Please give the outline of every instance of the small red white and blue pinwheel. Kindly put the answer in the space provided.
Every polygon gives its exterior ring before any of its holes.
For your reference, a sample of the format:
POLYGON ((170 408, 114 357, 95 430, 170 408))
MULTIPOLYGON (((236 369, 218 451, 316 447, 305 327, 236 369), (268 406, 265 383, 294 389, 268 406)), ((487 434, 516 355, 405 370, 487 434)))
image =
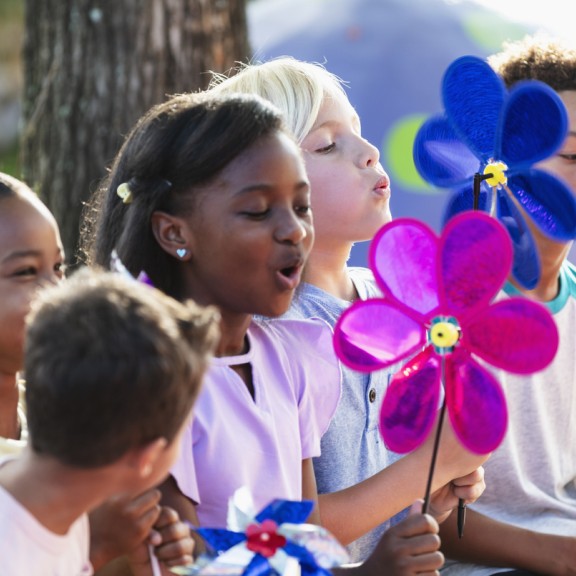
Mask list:
POLYGON ((440 238, 426 225, 417 220, 405 218, 388 223, 377 233, 370 247, 370 266, 385 297, 357 301, 340 316, 335 328, 334 341, 337 354, 343 363, 355 370, 369 372, 390 366, 408 358, 401 370, 393 376, 381 407, 380 430, 387 446, 398 453, 408 452, 423 442, 433 426, 441 399, 441 384, 445 385, 445 402, 452 425, 461 443, 471 451, 482 454, 495 450, 503 438, 507 423, 507 410, 503 392, 496 378, 484 367, 485 363, 507 371, 524 374, 544 369, 552 360, 558 347, 558 333, 552 317, 544 306, 520 297, 505 298, 492 302, 509 275, 513 252, 508 233, 498 221, 482 212, 469 211, 456 216, 447 223, 440 238))
POLYGON ((567 134, 567 115, 560 97, 546 84, 536 81, 519 82, 508 92, 500 78, 484 60, 471 56, 464 56, 454 61, 445 72, 442 85, 442 95, 445 113, 429 118, 419 130, 414 143, 414 162, 422 177, 435 186, 451 188, 454 192, 447 205, 444 220, 474 207, 473 180, 475 174, 484 176, 476 207, 497 217, 508 230, 514 245, 513 275, 520 285, 528 289, 535 288, 540 276, 540 263, 533 236, 524 217, 529 217, 544 234, 558 241, 566 241, 576 237, 576 200, 567 185, 552 175, 534 165, 552 155, 560 148, 567 134))
POLYGON ((230 500, 228 513, 228 529, 208 528, 195 528, 207 544, 211 553, 200 558, 192 568, 176 570, 180 574, 207 576, 281 576, 330 576, 329 569, 350 561, 347 552, 327 530, 319 526, 304 523, 312 511, 313 501, 301 501, 275 500, 254 516, 251 497, 246 488, 240 488, 230 500))

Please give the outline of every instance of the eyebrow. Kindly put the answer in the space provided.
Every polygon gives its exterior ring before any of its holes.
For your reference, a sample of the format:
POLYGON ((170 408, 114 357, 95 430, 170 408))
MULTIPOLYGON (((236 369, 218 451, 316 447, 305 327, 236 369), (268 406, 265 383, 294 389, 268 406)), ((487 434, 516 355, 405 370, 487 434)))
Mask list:
MULTIPOLYGON (((271 184, 262 182, 249 185, 236 191, 235 196, 239 196, 250 193, 255 192, 269 192, 275 189, 277 187, 273 184, 271 184)), ((301 189, 310 187, 309 181, 305 180, 301 180, 296 183, 295 186, 297 189, 301 189)))
MULTIPOLYGON (((39 250, 23 250, 17 251, 11 253, 6 257, 2 261, 2 263, 7 263, 19 259, 29 257, 41 257, 43 253, 39 250)), ((58 249, 58 256, 62 256, 62 252, 58 249)))

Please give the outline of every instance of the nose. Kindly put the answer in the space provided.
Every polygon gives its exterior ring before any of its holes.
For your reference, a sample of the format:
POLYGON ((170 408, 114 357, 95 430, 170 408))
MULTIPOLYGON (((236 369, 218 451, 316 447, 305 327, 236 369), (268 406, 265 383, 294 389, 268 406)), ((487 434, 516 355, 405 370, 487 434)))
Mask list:
POLYGON ((358 155, 358 162, 361 168, 368 167, 374 167, 379 163, 380 155, 379 149, 365 139, 361 139, 360 147, 358 155))
POLYGON ((279 219, 275 231, 275 238, 278 242, 294 244, 299 244, 305 240, 311 232, 309 223, 300 218, 291 211, 279 219))

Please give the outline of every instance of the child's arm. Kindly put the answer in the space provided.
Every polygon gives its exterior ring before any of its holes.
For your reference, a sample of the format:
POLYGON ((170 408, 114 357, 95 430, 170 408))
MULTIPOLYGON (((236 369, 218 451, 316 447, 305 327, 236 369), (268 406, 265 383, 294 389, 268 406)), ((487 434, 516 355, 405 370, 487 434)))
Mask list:
MULTIPOLYGON (((466 519, 466 531, 464 537, 460 540, 451 521, 446 522, 441 530, 443 552, 449 557, 460 561, 492 566, 509 567, 552 576, 567 574, 576 566, 576 536, 561 536, 535 532, 492 519, 469 508, 466 519)), ((576 533, 576 519, 573 532, 576 533)))
MULTIPOLYGON (((320 512, 323 525, 338 538, 345 546, 400 512, 416 500, 424 496, 430 463, 434 436, 432 432, 424 445, 366 480, 341 491, 319 495, 320 512)), ((456 438, 447 420, 443 427, 441 441, 432 486, 433 503, 441 510, 441 520, 446 516, 446 506, 451 500, 456 506, 459 496, 471 501, 482 493, 484 487, 482 471, 473 475, 478 479, 472 485, 461 488, 455 486, 454 480, 463 478, 474 472, 487 459, 489 455, 476 455, 464 449, 456 438), (440 490, 444 490, 441 495, 435 493, 440 490)))
POLYGON ((306 522, 312 524, 321 525, 321 524, 316 481, 312 460, 312 458, 302 460, 302 500, 310 500, 315 503, 314 508, 306 522))
POLYGON ((420 574, 437 575, 445 559, 440 551, 440 539, 438 535, 438 525, 435 519, 429 515, 423 515, 418 512, 422 506, 422 501, 417 501, 412 507, 410 516, 385 532, 377 546, 366 562, 358 566, 333 569, 334 576, 409 576, 413 574, 420 574))
MULTIPOLYGON (((200 526, 194 503, 186 496, 181 492, 174 478, 170 475, 159 487, 162 494, 162 504, 176 511, 179 517, 184 521, 194 526, 200 526)), ((194 551, 195 556, 205 551, 205 546, 203 541, 195 532, 191 532, 195 544, 194 551)))

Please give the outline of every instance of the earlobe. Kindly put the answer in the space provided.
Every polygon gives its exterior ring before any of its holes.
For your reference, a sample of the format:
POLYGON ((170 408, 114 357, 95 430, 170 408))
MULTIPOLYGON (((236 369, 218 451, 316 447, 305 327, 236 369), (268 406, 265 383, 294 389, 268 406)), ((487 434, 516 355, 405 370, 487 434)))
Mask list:
POLYGON ((183 261, 189 259, 191 255, 191 239, 185 224, 181 218, 161 211, 157 211, 152 214, 151 220, 152 230, 156 240, 165 252, 183 261))
POLYGON ((137 465, 138 475, 141 479, 146 479, 151 475, 159 458, 167 447, 168 443, 165 438, 158 438, 145 446, 139 449, 136 461, 137 465))

